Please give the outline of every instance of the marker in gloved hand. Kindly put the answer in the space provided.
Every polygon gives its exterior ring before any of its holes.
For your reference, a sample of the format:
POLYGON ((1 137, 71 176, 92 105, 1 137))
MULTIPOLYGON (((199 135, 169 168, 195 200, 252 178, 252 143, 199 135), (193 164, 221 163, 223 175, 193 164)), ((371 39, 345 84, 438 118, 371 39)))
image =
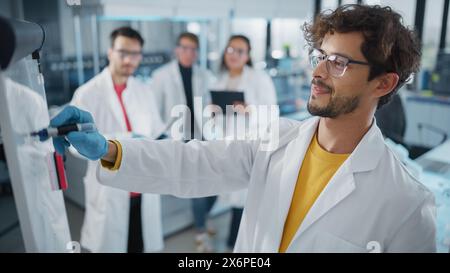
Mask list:
POLYGON ((50 138, 52 137, 61 136, 67 135, 68 133, 77 131, 82 132, 93 132, 97 131, 97 129, 94 123, 75 123, 77 124, 72 124, 64 125, 57 127, 49 127, 36 132, 32 132, 30 136, 39 136, 40 141, 45 141, 50 138))
MULTIPOLYGON (((45 128, 39 131, 30 133, 30 137, 39 137, 39 140, 42 142, 52 137, 64 136, 72 132, 95 132, 97 131, 96 127, 94 123, 75 123, 71 124, 68 124, 56 127, 51 127, 45 128)), ((64 165, 64 160, 62 155, 56 152, 52 152, 53 160, 49 157, 47 158, 48 162, 50 178, 50 185, 52 190, 65 190, 68 188, 68 184, 65 170, 64 165), (53 166, 51 162, 53 162, 53 166)))

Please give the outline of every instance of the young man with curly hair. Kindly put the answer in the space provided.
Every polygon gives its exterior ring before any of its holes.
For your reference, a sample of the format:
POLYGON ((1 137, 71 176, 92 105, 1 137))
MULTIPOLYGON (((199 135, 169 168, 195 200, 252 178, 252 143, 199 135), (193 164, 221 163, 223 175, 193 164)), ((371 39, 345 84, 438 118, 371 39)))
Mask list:
MULTIPOLYGON (((330 13, 320 13, 313 23, 304 25, 305 36, 310 46, 310 57, 313 73, 308 109, 314 117, 301 122, 281 119, 275 128, 279 129, 277 145, 271 149, 263 149, 263 141, 192 141, 186 144, 173 141, 160 142, 142 139, 106 141, 100 134, 85 134, 81 137, 67 140, 77 149, 94 159, 102 158, 102 166, 98 168, 98 177, 103 184, 133 191, 150 192, 188 197, 209 196, 248 187, 248 195, 235 248, 237 252, 432 252, 436 250, 435 238, 435 211, 433 195, 414 178, 388 148, 374 118, 376 109, 382 107, 419 67, 420 47, 413 32, 403 26, 401 16, 387 7, 359 5, 345 5, 330 13)), ((75 109, 68 109, 51 121, 57 125, 74 120, 90 120, 88 114, 75 109)), ((56 146, 61 152, 68 143, 55 141, 56 146)))

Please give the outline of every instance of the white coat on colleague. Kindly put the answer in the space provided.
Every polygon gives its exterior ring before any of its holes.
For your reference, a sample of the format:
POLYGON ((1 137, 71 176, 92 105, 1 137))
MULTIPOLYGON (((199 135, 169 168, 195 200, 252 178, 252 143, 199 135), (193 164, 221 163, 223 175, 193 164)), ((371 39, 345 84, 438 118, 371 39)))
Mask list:
MULTIPOLYGON (((173 117, 171 112, 174 106, 179 105, 186 105, 186 98, 182 79, 178 61, 174 60, 154 71, 152 75, 151 83, 163 122, 167 124, 171 121, 173 117)), ((198 98, 202 98, 202 103, 194 103, 194 116, 195 120, 194 127, 194 134, 197 136, 201 136, 201 132, 203 125, 203 109, 210 101, 209 88, 214 78, 212 74, 209 70, 203 69, 196 65, 192 65, 192 89, 193 99, 198 98)), ((183 126, 187 126, 185 123, 183 126)))
MULTIPOLYGON (((127 252, 130 197, 129 191, 102 186, 95 177, 95 169, 99 162, 89 161, 86 175, 84 179, 86 198, 86 212, 81 234, 81 242, 82 246, 93 252, 127 252)), ((92 113, 98 130, 108 138, 132 137, 128 131, 120 103, 114 88, 109 68, 105 68, 101 73, 76 90, 71 104, 92 113)), ((129 77, 122 95, 123 101, 132 130, 134 134, 155 138, 164 127, 159 115, 153 96, 149 87, 133 77, 129 77)), ((142 234, 145 252, 159 251, 163 249, 163 237, 160 198, 159 194, 142 194, 142 234)))
MULTIPOLYGON (((170 129, 171 137, 178 140, 203 139, 203 123, 207 121, 203 114, 204 107, 209 104, 209 87, 213 77, 209 71, 196 65, 198 55, 199 43, 199 39, 194 33, 184 32, 179 34, 176 47, 174 51, 176 59, 152 73, 152 88, 155 92, 162 119, 170 129), (175 119, 173 126, 171 123, 175 119)), ((205 199, 197 199, 191 200, 192 210, 196 232, 195 240, 198 252, 211 252, 213 249, 209 235, 204 229, 213 230, 206 227, 208 215, 215 197, 209 197, 205 199)))
MULTIPOLYGON (((278 144, 271 150, 263 149, 262 142, 256 141, 192 141, 186 144, 172 141, 155 141, 143 139, 121 140, 123 155, 120 170, 114 171, 99 166, 96 173, 101 184, 128 190, 166 194, 189 198, 230 192, 248 187, 248 195, 234 252, 278 252, 285 222, 289 210, 301 163, 319 124, 319 118, 313 117, 302 122, 280 119, 278 144)), ((370 128, 348 158, 335 173, 309 211, 285 252, 368 252, 374 249, 383 252, 432 252, 436 251, 435 232, 435 211, 433 194, 414 178, 386 145, 378 127, 374 121, 370 128)))
MULTIPOLYGON (((244 65, 242 73, 241 78, 236 88, 236 91, 243 91, 244 95, 245 103, 248 105, 276 105, 277 103, 276 91, 272 80, 268 74, 264 71, 253 68, 247 65, 244 65)), ((212 85, 211 90, 228 90, 228 82, 230 81, 230 77, 229 73, 225 72, 220 74, 217 81, 212 85)))
MULTIPOLYGON (((229 90, 230 74, 226 71, 220 74, 217 81, 212 85, 211 90, 216 90, 221 91, 225 90, 230 91, 240 91, 244 93, 245 105, 252 105, 256 106, 265 105, 269 107, 273 105, 277 105, 276 91, 272 80, 268 74, 264 71, 255 69, 247 65, 244 65, 238 84, 232 89, 236 90, 229 90)), ((242 190, 221 196, 220 201, 232 206, 232 207, 243 208, 245 203, 246 195, 247 190, 242 190)), ((232 132, 228 131, 223 134, 226 136, 234 135, 234 129, 232 132)), ((227 116, 227 124, 231 124, 229 120, 231 118, 237 118, 234 116, 227 116)), ((278 112, 276 116, 272 115, 269 117, 274 118, 278 118, 278 112)), ((249 125, 249 128, 256 128, 256 126, 249 125)), ((244 118, 243 114, 238 116, 241 118, 244 118)), ((228 129, 231 126, 224 126, 228 129)), ((238 124, 245 124, 243 123, 235 122, 238 124)), ((254 121, 251 117, 249 120, 254 121)), ((264 124, 259 125, 264 127, 264 124)), ((268 119, 267 123, 271 121, 268 119)))

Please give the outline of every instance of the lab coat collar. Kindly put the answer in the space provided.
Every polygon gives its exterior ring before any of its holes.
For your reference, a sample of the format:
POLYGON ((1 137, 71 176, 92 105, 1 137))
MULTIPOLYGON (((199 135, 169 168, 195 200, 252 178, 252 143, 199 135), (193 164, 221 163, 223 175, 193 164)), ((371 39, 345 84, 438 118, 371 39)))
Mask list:
POLYGON ((306 120, 299 126, 297 137, 287 145, 283 159, 283 164, 280 182, 280 188, 278 200, 279 213, 276 215, 277 219, 277 224, 273 226, 272 234, 278 235, 273 237, 278 239, 271 242, 273 243, 268 251, 278 251, 279 245, 281 241, 283 233, 285 221, 290 207, 301 164, 309 145, 318 125, 319 119, 318 117, 313 117, 306 120))
MULTIPOLYGON (((102 78, 103 81, 106 82, 108 89, 109 90, 113 90, 114 92, 114 86, 111 73, 108 66, 104 68, 100 74, 102 78)), ((126 87, 124 91, 124 93, 128 90, 131 85, 132 88, 133 82, 133 76, 129 76, 127 80, 126 87)), ((130 89, 132 89, 131 87, 130 89)))
MULTIPOLYGON (((125 119, 119 100, 115 91, 111 73, 108 67, 103 69, 100 75, 101 79, 101 83, 105 85, 105 86, 100 87, 105 89, 106 94, 107 104, 112 110, 114 116, 124 130, 126 130, 126 124, 125 119)), ((127 85, 122 95, 123 100, 126 91, 133 88, 132 85, 131 76, 127 80, 127 85)))
MULTIPOLYGON (((182 94, 179 94, 184 105, 188 104, 187 103, 181 73, 179 66, 178 60, 174 60, 169 63, 170 67, 171 73, 175 78, 173 79, 176 86, 176 90, 182 91, 182 94)), ((199 86, 202 84, 198 81, 204 81, 205 79, 200 76, 199 72, 199 68, 195 63, 192 67, 192 93, 194 97, 199 97, 203 98, 203 93, 202 95, 199 86)), ((194 99, 194 115, 195 121, 199 129, 202 127, 202 117, 203 105, 197 105, 194 99)), ((207 102, 203 102, 204 105, 207 102)))
MULTIPOLYGON (((350 156, 337 171, 317 199, 311 208, 300 226, 291 242, 291 244, 296 240, 310 227, 319 219, 354 191, 356 187, 353 173, 373 170, 377 166, 383 152, 383 145, 384 141, 381 133, 374 120, 371 127, 350 156)), ((278 225, 274 226, 273 234, 277 234, 278 241, 273 241, 272 250, 277 251, 282 237, 285 221, 290 207, 300 168, 309 145, 317 129, 320 118, 314 117, 307 120, 301 124, 298 130, 298 136, 295 140, 288 144, 283 160, 283 170, 282 170, 279 200, 279 212, 277 221, 278 225)))
POLYGON ((379 162, 384 150, 384 139, 380 129, 377 125, 374 117, 371 127, 367 133, 366 133, 349 158, 350 162, 350 166, 349 167, 352 172, 360 172, 369 171, 375 169, 379 162))
MULTIPOLYGON (((183 82, 182 81, 181 72, 179 66, 179 62, 176 60, 172 60, 174 61, 171 61, 170 65, 173 75, 176 75, 175 82, 179 90, 184 90, 183 82)), ((201 94, 198 94, 198 89, 199 82, 198 84, 199 76, 199 68, 195 63, 192 67, 192 91, 194 96, 201 96, 201 94)), ((200 80, 205 80, 203 79, 202 79, 200 80)))
MULTIPOLYGON (((248 83, 252 81, 249 79, 250 71, 252 68, 246 65, 245 65, 242 72, 241 77, 241 79, 237 89, 239 90, 237 91, 244 91, 248 89, 247 86, 248 83)), ((222 72, 220 76, 219 75, 219 80, 215 87, 217 89, 226 89, 227 84, 229 80, 230 76, 229 72, 227 70, 223 72, 222 72)))
MULTIPOLYGON (((170 66, 171 74, 174 78, 173 77, 173 82, 175 85, 175 89, 178 90, 182 91, 181 95, 180 93, 179 95, 184 104, 188 103, 186 101, 186 100, 182 78, 180 68, 179 70, 179 65, 177 60, 173 60, 169 65, 170 66)), ((192 76, 194 76, 194 70, 193 68, 193 72, 192 76)))

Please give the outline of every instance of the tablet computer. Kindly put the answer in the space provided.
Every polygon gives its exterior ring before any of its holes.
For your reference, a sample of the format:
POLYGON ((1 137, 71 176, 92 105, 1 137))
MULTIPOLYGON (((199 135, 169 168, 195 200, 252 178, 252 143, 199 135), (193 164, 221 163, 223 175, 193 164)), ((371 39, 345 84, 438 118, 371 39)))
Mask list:
POLYGON ((212 90, 210 91, 211 95, 212 103, 219 106, 222 110, 224 114, 226 111, 226 106, 229 105, 234 105, 235 102, 240 102, 244 103, 245 102, 244 97, 244 93, 239 91, 219 90, 212 90))

